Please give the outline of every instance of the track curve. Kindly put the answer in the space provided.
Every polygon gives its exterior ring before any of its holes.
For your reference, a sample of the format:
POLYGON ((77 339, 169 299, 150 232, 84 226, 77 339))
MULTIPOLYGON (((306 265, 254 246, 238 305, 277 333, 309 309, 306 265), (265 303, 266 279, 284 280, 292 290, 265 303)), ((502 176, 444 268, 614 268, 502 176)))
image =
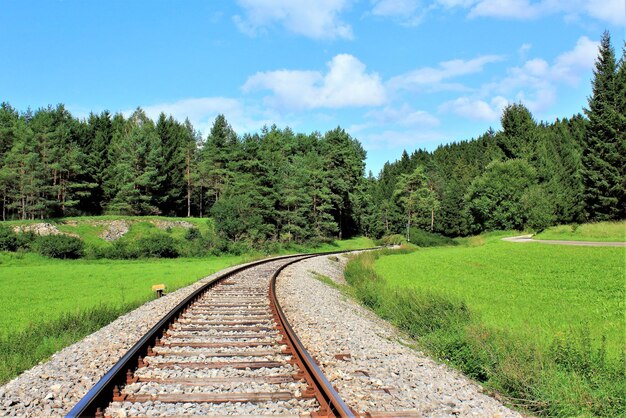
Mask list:
POLYGON ((131 348, 70 412, 67 417, 97 416, 177 415, 278 414, 324 416, 354 416, 300 342, 283 314, 275 294, 275 282, 281 270, 291 264, 320 254, 279 257, 252 263, 233 270, 204 285, 180 303, 131 348))

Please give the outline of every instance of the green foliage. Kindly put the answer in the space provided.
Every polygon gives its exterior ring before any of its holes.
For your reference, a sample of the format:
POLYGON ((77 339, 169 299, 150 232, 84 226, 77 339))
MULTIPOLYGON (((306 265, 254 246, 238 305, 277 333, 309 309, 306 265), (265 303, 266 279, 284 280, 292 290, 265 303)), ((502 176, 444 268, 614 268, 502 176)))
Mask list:
POLYGON ((143 257, 166 258, 174 258, 178 257, 177 243, 175 239, 168 235, 161 234, 144 237, 138 240, 136 244, 138 254, 143 257))
POLYGON ((61 234, 59 235, 51 235, 38 237, 35 243, 37 252, 42 255, 47 257, 63 259, 76 259, 84 256, 84 242, 79 238, 61 234))
POLYGON ((406 237, 400 234, 393 234, 391 235, 387 235, 382 237, 378 242, 382 245, 388 246, 393 245, 402 245, 407 243, 406 237))
MULTIPOLYGON (((536 184, 536 172, 527 161, 520 159, 515 159, 502 162, 493 162, 487 166, 485 172, 471 183, 466 198, 468 202, 468 208, 476 231, 505 230, 515 229, 520 230, 524 228, 528 222, 528 207, 534 205, 533 199, 540 190, 529 192, 530 188, 536 184)), ((541 217, 537 216, 537 224, 541 217)), ((542 205, 541 210, 546 209, 542 205)))
MULTIPOLYGON (((617 219, 623 212, 625 190, 624 189, 623 170, 624 157, 619 151, 624 151, 623 136, 619 134, 625 115, 620 113, 620 102, 623 98, 617 98, 618 90, 616 85, 617 69, 615 54, 607 30, 602 37, 592 83, 592 94, 589 98, 588 108, 585 112, 589 119, 588 128, 584 140, 584 148, 582 156, 583 170, 585 211, 589 220, 608 220, 617 219)), ((625 65, 622 58, 621 66, 625 65)))
POLYGON ((189 241, 193 241, 202 238, 202 234, 198 228, 193 227, 186 230, 185 235, 185 239, 189 241))
POLYGON ((17 250, 18 246, 18 241, 17 234, 14 233, 12 229, 4 225, 0 225, 0 251, 13 251, 17 250))
POLYGON ((410 233, 410 243, 417 246, 422 247, 431 247, 453 245, 457 245, 456 241, 448 237, 446 237, 440 234, 430 232, 415 228, 411 228, 410 233))

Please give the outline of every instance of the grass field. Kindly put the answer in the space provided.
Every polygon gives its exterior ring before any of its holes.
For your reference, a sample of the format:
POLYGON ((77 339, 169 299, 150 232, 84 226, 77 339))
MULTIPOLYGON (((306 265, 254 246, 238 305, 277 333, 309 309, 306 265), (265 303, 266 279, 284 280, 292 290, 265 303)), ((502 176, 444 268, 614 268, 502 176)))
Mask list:
POLYGON ((239 256, 230 256, 184 259, 117 260, 53 260, 31 253, 0 253, 0 331, 3 335, 24 329, 31 323, 38 323, 58 319, 63 313, 74 312, 102 304, 114 306, 146 300, 151 297, 151 285, 164 282, 172 290, 192 283, 199 279, 228 266, 242 262, 245 257, 239 256))
POLYGON ((533 238, 543 240, 564 240, 587 241, 601 241, 626 242, 626 221, 620 221, 618 222, 605 222, 591 223, 579 225, 562 225, 549 228, 533 237, 533 238))
MULTIPOLYGON (((227 255, 195 258, 121 260, 62 260, 46 258, 34 253, 16 253, 0 252, 0 383, 6 381, 62 348, 97 330, 122 314, 140 305, 153 297, 151 285, 164 282, 170 291, 187 285, 228 266, 263 257, 261 253, 250 253, 239 256, 227 255)), ((79 224, 56 224, 63 231, 77 233, 86 241, 96 245, 111 245, 97 236, 104 228, 81 217, 79 224)), ((361 237, 324 244, 316 248, 298 247, 283 253, 332 251, 372 247, 373 241, 361 237)), ((159 231, 151 222, 134 219, 131 229, 123 239, 133 240, 159 231)), ((197 225, 204 233, 210 226, 206 219, 196 219, 197 225)), ((171 234, 184 234, 184 228, 172 228, 171 234)), ((93 220, 103 220, 103 216, 93 220)))
POLYGON ((381 255, 363 254, 348 265, 346 277, 355 288, 355 294, 362 302, 412 335, 431 353, 450 362, 464 372, 503 394, 510 403, 536 414, 555 415, 619 415, 625 413, 624 364, 624 276, 626 248, 549 246, 538 244, 519 244, 501 241, 502 232, 485 235, 459 240, 460 246, 419 249, 409 253, 396 254, 386 251, 381 255))
POLYGON ((479 315, 486 325, 525 334, 543 344, 550 343, 551 337, 573 329, 588 328, 593 340, 599 343, 603 335, 607 337, 607 347, 612 354, 620 352, 624 345, 624 264, 626 248, 528 245, 502 242, 497 235, 487 238, 485 245, 474 247, 465 246, 425 249, 406 255, 381 257, 375 264, 375 269, 393 287, 410 287, 462 300, 479 315))

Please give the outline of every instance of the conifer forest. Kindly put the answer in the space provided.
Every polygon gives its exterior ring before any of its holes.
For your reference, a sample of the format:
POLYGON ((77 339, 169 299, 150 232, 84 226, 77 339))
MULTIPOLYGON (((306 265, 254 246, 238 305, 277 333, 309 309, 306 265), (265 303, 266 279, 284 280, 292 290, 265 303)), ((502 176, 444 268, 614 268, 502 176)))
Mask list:
POLYGON ((448 236, 462 236, 497 229, 524 229, 541 230, 553 224, 626 219, 626 56, 617 57, 608 35, 604 33, 596 62, 590 98, 579 114, 548 122, 538 122, 522 103, 508 104, 501 117, 501 130, 489 130, 477 138, 451 142, 432 151, 404 152, 397 161, 386 163, 379 174, 365 173, 365 152, 359 141, 340 127, 323 133, 300 133, 270 125, 258 133, 238 135, 222 114, 216 118, 210 131, 202 137, 188 121, 178 121, 163 113, 153 122, 139 107, 130 117, 105 111, 79 120, 61 104, 35 110, 16 110, 6 101, 0 107, 0 204, 2 220, 60 218, 65 216, 113 214, 212 217, 220 234, 226 239, 254 244, 269 242, 305 242, 362 235, 374 237, 405 232, 407 224, 448 236))

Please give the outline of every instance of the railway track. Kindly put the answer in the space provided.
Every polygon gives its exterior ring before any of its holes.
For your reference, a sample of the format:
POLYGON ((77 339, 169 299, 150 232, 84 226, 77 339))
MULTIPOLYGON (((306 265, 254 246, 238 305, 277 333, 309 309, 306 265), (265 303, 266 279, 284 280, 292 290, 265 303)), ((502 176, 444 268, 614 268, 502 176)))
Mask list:
POLYGON ((313 256, 308 255, 283 257, 249 264, 218 277, 192 294, 171 311, 140 340, 87 394, 69 413, 68 417, 93 416, 98 417, 188 415, 275 415, 354 416, 353 412, 344 403, 299 341, 281 310, 275 294, 275 281, 281 270, 290 264, 313 256))

